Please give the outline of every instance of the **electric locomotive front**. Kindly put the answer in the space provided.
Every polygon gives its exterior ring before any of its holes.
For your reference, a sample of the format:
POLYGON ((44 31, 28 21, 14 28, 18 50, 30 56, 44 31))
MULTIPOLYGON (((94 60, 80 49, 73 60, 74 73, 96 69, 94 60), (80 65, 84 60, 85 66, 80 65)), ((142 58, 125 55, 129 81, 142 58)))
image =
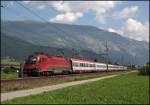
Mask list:
POLYGON ((48 75, 64 73, 64 74, 69 73, 71 73, 72 72, 70 60, 61 56, 49 56, 45 54, 37 54, 29 56, 24 65, 24 74, 26 74, 30 76, 31 75, 37 75, 35 76, 44 75, 48 75))
POLYGON ((23 73, 26 75, 30 76, 31 75, 35 75, 39 76, 40 75, 42 71, 41 70, 41 66, 40 68, 39 64, 47 60, 48 58, 46 55, 42 54, 36 54, 34 55, 30 55, 25 61, 25 63, 23 69, 23 73))

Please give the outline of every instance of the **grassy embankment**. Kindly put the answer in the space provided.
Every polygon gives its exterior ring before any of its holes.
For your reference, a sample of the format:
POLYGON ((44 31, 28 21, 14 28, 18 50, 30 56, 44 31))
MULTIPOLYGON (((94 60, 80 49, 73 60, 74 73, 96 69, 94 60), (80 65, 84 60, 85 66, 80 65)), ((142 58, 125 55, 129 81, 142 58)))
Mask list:
POLYGON ((90 83, 88 83, 81 85, 74 86, 66 88, 40 94, 24 97, 17 98, 12 100, 1 102, 6 104, 11 103, 19 104, 22 103, 29 104, 27 103, 34 104, 44 103, 47 104, 52 103, 61 104, 59 103, 71 104, 75 103, 76 104, 83 104, 81 103, 90 104, 149 104, 149 81, 148 76, 141 76, 136 73, 131 73, 129 74, 125 74, 115 77, 102 80, 90 83))
POLYGON ((139 75, 150 75, 150 64, 145 64, 144 66, 138 69, 139 73, 139 75))
POLYGON ((18 78, 18 73, 16 72, 6 72, 8 73, 4 72, 1 72, 1 79, 13 79, 18 78))

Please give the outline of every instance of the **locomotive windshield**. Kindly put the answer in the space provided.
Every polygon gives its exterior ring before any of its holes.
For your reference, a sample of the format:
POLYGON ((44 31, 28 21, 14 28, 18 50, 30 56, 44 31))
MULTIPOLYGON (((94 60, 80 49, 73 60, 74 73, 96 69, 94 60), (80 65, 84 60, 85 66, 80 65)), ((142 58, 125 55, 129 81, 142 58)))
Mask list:
POLYGON ((27 60, 26 61, 27 64, 34 63, 36 62, 36 57, 34 56, 29 56, 27 60))

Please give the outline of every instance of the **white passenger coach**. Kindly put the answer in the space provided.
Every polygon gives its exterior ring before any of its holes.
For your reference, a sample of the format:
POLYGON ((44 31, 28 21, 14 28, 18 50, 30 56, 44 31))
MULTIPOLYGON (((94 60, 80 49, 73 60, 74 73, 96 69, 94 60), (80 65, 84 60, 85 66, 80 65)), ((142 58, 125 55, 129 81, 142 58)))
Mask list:
MULTIPOLYGON (((80 72, 78 73, 85 72, 91 72, 102 71, 106 71, 107 69, 107 64, 103 62, 93 62, 84 60, 74 59, 76 58, 71 58, 72 64, 73 73, 74 72, 80 72)), ((125 66, 116 65, 108 64, 108 71, 112 71, 113 69, 113 71, 118 70, 127 70, 127 67, 125 66)))

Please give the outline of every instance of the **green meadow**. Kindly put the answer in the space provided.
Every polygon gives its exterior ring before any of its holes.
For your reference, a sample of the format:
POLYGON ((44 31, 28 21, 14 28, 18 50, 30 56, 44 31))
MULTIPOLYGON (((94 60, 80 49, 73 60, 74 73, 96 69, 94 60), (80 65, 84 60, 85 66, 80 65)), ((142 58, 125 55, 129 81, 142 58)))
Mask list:
POLYGON ((57 90, 49 92, 47 92, 35 95, 25 97, 15 98, 15 99, 2 102, 2 104, 38 104, 42 103, 45 104, 149 104, 149 76, 144 76, 138 75, 137 71, 136 73, 124 74, 121 75, 116 77, 106 79, 97 81, 96 82, 88 83, 80 85, 73 86, 62 89, 57 90))

